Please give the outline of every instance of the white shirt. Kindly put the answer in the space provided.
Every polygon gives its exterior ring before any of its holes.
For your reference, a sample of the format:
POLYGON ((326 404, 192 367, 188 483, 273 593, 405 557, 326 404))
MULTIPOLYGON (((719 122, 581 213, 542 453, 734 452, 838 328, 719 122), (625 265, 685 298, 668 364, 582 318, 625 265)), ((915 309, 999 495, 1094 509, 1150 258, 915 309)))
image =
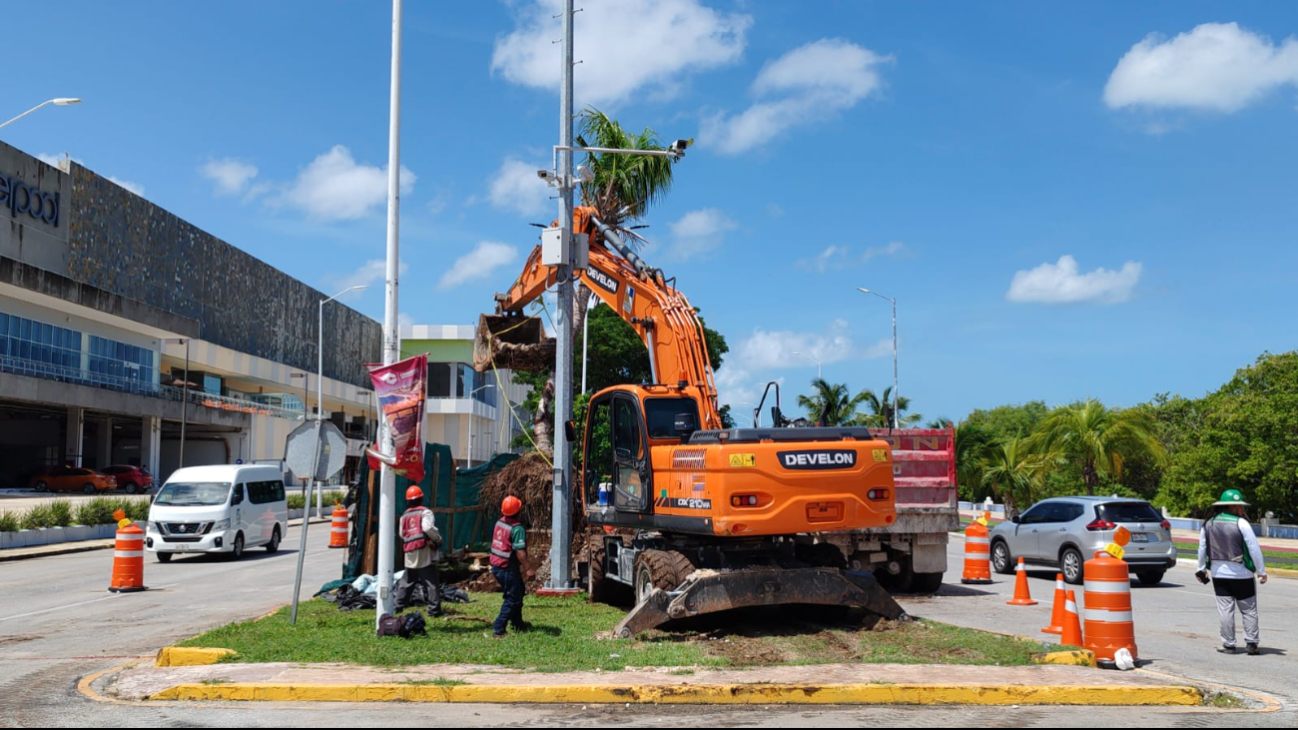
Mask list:
MULTIPOLYGON (((1259 544, 1249 522, 1244 517, 1239 517, 1237 523, 1243 536, 1245 545, 1256 569, 1256 575, 1262 576, 1266 575, 1262 552, 1259 544)), ((1218 561, 1212 565, 1211 574, 1213 578, 1230 579, 1250 579, 1254 577, 1254 572, 1250 572, 1244 565, 1227 561, 1218 561)), ((1205 570, 1208 561, 1207 542, 1205 537, 1206 527, 1200 529, 1198 556, 1198 570, 1205 570)))

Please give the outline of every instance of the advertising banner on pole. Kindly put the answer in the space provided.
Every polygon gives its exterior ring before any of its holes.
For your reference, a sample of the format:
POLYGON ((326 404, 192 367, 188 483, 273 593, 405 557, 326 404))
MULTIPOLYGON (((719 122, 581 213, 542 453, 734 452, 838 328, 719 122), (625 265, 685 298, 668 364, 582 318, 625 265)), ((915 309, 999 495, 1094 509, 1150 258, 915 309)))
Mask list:
POLYGON ((423 431, 426 404, 427 354, 422 354, 387 366, 375 364, 367 365, 384 418, 388 426, 386 441, 366 449, 372 469, 379 469, 379 461, 388 464, 397 474, 415 482, 422 481, 424 474, 424 442, 423 431))

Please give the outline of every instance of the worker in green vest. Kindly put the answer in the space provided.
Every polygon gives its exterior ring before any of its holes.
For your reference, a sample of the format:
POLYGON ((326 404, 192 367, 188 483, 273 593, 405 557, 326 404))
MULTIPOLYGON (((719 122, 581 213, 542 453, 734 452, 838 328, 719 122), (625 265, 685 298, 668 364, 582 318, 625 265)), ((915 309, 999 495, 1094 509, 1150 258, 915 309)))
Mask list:
POLYGON ((1260 632, 1256 592, 1255 574, 1263 585, 1268 580, 1260 546, 1245 515, 1247 504, 1238 490, 1228 488, 1213 506, 1214 516, 1201 527, 1196 578, 1202 583, 1212 582, 1217 599, 1222 645, 1217 651, 1230 654, 1236 653, 1235 610, 1238 604, 1243 622, 1247 654, 1259 655, 1260 632))

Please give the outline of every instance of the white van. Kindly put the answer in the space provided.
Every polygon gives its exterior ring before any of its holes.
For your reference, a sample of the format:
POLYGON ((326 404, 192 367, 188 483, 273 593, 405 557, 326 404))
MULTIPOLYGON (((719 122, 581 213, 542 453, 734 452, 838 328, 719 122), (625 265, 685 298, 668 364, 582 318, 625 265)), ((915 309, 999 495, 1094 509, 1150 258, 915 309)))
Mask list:
POLYGON ((268 552, 276 552, 287 529, 287 503, 282 473, 278 467, 265 465, 214 465, 178 469, 172 474, 156 495, 150 508, 145 542, 146 550, 154 552, 159 562, 168 562, 174 553, 195 553, 210 552, 226 553, 237 561, 247 547, 264 546, 268 552))

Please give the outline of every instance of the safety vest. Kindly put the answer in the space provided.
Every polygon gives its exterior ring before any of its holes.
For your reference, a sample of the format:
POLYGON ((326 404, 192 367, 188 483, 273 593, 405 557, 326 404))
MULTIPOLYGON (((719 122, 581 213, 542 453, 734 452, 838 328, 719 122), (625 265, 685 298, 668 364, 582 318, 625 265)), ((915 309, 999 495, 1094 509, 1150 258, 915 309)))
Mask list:
POLYGON ((494 526, 492 538, 490 563, 492 567, 504 569, 510 567, 515 561, 512 534, 512 527, 519 525, 518 521, 503 516, 494 526))
POLYGON ((407 553, 416 551, 428 545, 427 536, 424 532, 422 526, 423 513, 430 511, 420 506, 410 508, 402 515, 400 523, 400 533, 403 544, 403 552, 407 553))
POLYGON ((1256 572, 1256 568, 1248 551, 1239 522, 1239 516, 1223 513, 1206 522, 1203 527, 1208 540, 1208 566, 1215 562, 1228 562, 1242 565, 1251 572, 1256 572))

